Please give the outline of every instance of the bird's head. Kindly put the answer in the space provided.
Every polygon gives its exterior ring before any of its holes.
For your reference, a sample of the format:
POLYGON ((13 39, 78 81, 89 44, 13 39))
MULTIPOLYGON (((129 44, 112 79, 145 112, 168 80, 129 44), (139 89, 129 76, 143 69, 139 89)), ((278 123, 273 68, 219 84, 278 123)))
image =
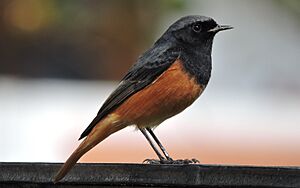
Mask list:
POLYGON ((225 30, 232 29, 233 27, 225 25, 218 25, 212 18, 203 16, 185 16, 187 17, 183 17, 171 25, 168 29, 163 35, 162 38, 165 40, 173 41, 178 42, 181 44, 185 44, 193 46, 205 45, 206 44, 210 45, 216 33, 220 31, 225 30))

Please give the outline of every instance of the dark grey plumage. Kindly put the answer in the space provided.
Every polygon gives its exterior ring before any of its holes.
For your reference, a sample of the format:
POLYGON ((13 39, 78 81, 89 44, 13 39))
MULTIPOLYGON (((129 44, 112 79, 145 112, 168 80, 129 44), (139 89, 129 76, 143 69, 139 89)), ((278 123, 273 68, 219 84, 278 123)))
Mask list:
POLYGON ((176 59, 182 60, 185 69, 190 76, 194 76, 199 84, 205 87, 209 80, 211 73, 211 53, 213 38, 214 36, 219 30, 215 29, 219 25, 211 18, 203 16, 187 16, 180 19, 170 26, 167 30, 154 44, 151 48, 139 57, 135 65, 133 65, 126 75, 125 75, 116 89, 106 100, 95 118, 81 135, 79 139, 81 139, 88 135, 96 124, 104 117, 108 114, 113 111, 129 97, 149 85, 160 75, 167 69, 169 68, 176 59), (210 32, 213 28, 214 31, 210 32))

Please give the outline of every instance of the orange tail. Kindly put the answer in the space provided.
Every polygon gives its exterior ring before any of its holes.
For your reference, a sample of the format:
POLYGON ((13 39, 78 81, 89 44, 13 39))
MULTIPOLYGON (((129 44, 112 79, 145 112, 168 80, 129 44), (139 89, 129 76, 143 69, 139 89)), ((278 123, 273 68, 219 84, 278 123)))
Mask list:
POLYGON ((57 174, 54 179, 54 183, 56 183, 64 177, 71 169, 82 156, 91 149, 110 135, 115 132, 125 127, 124 124, 119 121, 119 116, 115 115, 116 114, 113 114, 109 115, 98 123, 91 132, 82 142, 78 147, 71 155, 63 165, 57 174))

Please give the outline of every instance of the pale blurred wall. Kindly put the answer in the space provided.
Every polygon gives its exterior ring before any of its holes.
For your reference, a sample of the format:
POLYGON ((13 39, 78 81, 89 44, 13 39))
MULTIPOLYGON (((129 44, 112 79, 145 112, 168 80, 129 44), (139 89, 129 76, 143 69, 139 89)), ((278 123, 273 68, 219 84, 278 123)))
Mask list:
MULTIPOLYGON (((300 165, 300 119, 299 115, 300 109, 299 90, 300 86, 299 71, 300 42, 299 33, 300 29, 298 8, 292 8, 279 1, 235 1, 187 1, 181 10, 171 10, 163 14, 161 18, 157 20, 159 25, 156 30, 156 39, 173 22, 179 17, 190 14, 200 14, 214 17, 219 24, 230 24, 236 29, 218 34, 215 39, 213 50, 213 73, 212 78, 205 92, 195 104, 183 113, 163 123, 156 132, 166 146, 170 154, 175 158, 198 158, 203 163, 265 165, 300 165)), ((0 112, 0 128, 3 135, 0 139, 1 154, 0 161, 63 161, 78 144, 77 138, 97 112, 101 104, 117 84, 113 82, 50 80, 25 80, 6 78, 1 77, 0 82, 0 90, 5 91, 0 94, 1 105, 0 112)), ((148 157, 156 157, 143 136, 132 128, 128 128, 111 136, 84 157, 82 161, 97 162, 139 162, 148 157)), ((113 62, 117 67, 119 62, 113 62)))

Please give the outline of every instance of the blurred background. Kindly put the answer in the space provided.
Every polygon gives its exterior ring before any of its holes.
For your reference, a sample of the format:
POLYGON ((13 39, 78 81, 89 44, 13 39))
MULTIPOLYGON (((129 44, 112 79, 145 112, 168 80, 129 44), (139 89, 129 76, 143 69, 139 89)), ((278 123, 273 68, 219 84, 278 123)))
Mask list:
MULTIPOLYGON (((219 24, 231 24, 235 29, 220 33, 215 37, 213 49, 213 69, 211 81, 202 96, 189 108, 182 113, 164 122, 155 131, 173 158, 196 158, 205 164, 279 165, 300 166, 300 34, 300 0, 255 0, 251 1, 241 0, 159 0, 148 1, 136 0, 126 1, 120 0, 106 1, 88 0, 1 0, 0 6, 0 161, 29 162, 63 162, 80 142, 76 140, 96 114, 104 101, 139 55, 153 44, 156 39, 175 21, 182 16, 195 14, 213 17, 219 24)), ((131 126, 114 134, 97 146, 82 158, 80 162, 141 162, 146 158, 156 157, 143 135, 131 126)))

